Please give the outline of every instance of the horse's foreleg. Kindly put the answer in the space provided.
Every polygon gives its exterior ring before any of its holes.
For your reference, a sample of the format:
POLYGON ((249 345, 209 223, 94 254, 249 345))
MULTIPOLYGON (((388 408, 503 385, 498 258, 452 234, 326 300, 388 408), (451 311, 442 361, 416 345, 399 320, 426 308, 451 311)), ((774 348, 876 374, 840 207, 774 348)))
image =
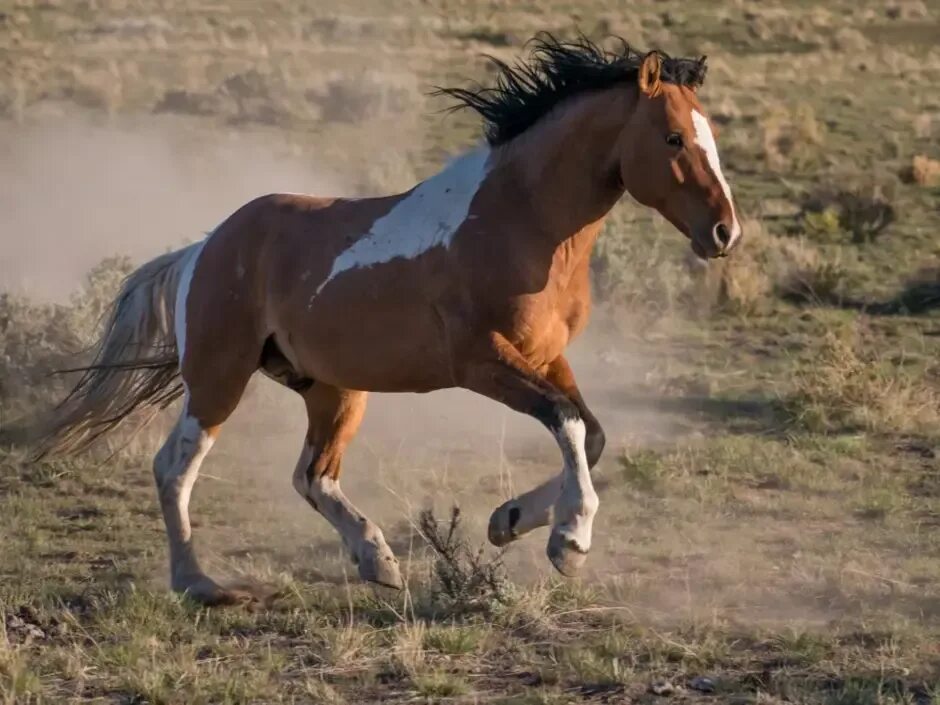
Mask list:
MULTIPOLYGON (((552 522, 554 506, 561 494, 564 471, 532 489, 505 502, 493 512, 489 521, 488 538, 495 546, 503 546, 540 527, 548 525, 552 522)), ((562 391, 577 408, 586 428, 585 449, 589 468, 593 468, 602 453, 605 443, 604 433, 599 423, 585 403, 576 383, 570 367, 562 355, 548 365, 544 378, 562 391)))
POLYGON ((402 588, 402 583, 397 560, 387 544, 380 528, 360 512, 342 492, 339 482, 342 456, 346 446, 357 430, 365 410, 366 396, 364 392, 341 390, 315 383, 313 387, 304 393, 308 414, 309 425, 307 438, 293 475, 293 485, 305 500, 331 523, 340 535, 358 569, 361 579, 396 588, 402 588))
MULTIPOLYGON (((553 527, 547 548, 548 557, 560 572, 569 576, 576 574, 584 562, 591 545, 592 524, 599 502, 591 481, 586 445, 586 424, 576 404, 554 384, 538 373, 509 342, 499 335, 493 335, 486 353, 462 364, 460 385, 503 403, 517 411, 528 414, 539 420, 553 433, 561 451, 564 463, 558 496, 553 509, 553 527)), ((542 501, 553 488, 549 487, 536 496, 542 501)))

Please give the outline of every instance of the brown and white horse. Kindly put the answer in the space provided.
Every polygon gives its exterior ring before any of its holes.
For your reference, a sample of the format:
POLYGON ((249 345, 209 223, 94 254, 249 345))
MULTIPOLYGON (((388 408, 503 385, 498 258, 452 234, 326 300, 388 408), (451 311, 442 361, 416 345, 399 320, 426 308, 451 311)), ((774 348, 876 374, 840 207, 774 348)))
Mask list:
POLYGON ((546 552, 560 573, 573 576, 586 560, 598 503, 590 472, 604 448, 604 433, 582 398, 563 350, 586 324, 590 307, 589 260, 605 216, 625 192, 662 214, 691 240, 691 248, 703 259, 727 255, 742 235, 729 188, 721 171, 713 133, 695 92, 705 76, 704 60, 675 59, 655 51, 643 56, 626 47, 612 54, 585 40, 564 43, 544 34, 537 38, 528 64, 501 65, 495 88, 441 90, 483 116, 487 143, 459 157, 437 174, 403 194, 353 200, 281 194, 263 196, 241 207, 201 242, 148 262, 129 277, 115 303, 95 361, 60 408, 43 452, 79 451, 139 408, 160 408, 181 394, 184 400, 178 422, 154 460, 154 472, 169 541, 172 588, 209 605, 251 599, 250 594, 220 585, 204 573, 195 553, 187 505, 200 465, 258 369, 303 396, 310 425, 292 478, 295 489, 339 531, 363 579, 400 587, 399 566, 380 529, 349 502, 339 486, 340 464, 364 414, 368 392, 422 392, 455 387, 469 389, 538 419, 554 434, 564 460, 560 475, 497 508, 490 519, 489 540, 501 546, 540 526, 552 524, 546 552))

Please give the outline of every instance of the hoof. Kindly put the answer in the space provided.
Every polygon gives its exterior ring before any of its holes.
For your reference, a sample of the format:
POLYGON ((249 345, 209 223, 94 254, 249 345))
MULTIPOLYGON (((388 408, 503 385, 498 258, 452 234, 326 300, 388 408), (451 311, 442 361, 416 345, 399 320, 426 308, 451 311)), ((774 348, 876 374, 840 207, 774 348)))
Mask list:
POLYGON ((588 552, 580 547, 575 540, 564 535, 556 529, 551 534, 547 547, 547 554, 554 567, 565 577, 576 577, 586 561, 588 552))
POLYGON ((397 559, 387 546, 376 546, 375 544, 367 543, 358 561, 358 567, 360 578, 365 581, 400 590, 404 586, 400 573, 397 559))
POLYGON ((199 604, 207 607, 230 606, 243 606, 250 610, 265 609, 271 606, 283 593, 273 586, 247 581, 239 581, 222 586, 207 576, 203 576, 184 588, 176 590, 189 599, 199 604))
POLYGON ((520 511, 517 501, 513 499, 506 502, 496 509, 491 515, 489 522, 487 535, 490 543, 497 547, 502 547, 519 538, 520 534, 515 531, 520 517, 520 511))

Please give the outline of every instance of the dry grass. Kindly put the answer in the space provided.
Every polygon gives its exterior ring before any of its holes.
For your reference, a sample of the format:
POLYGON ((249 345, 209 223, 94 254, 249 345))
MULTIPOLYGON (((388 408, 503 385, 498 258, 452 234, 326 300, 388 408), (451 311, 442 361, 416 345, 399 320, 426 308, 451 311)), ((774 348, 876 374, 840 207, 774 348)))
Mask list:
POLYGON ((910 167, 905 169, 902 173, 902 177, 912 182, 922 186, 934 186, 940 184, 940 161, 930 158, 925 155, 915 155, 912 160, 910 167))
POLYGON ((792 380, 793 388, 784 396, 784 405, 796 421, 814 432, 849 431, 862 430, 877 433, 899 433, 903 434, 931 432, 940 425, 940 400, 934 390, 924 385, 919 378, 924 372, 922 368, 905 369, 905 360, 873 352, 859 328, 850 328, 846 331, 834 331, 827 334, 813 362, 796 373, 792 380))
POLYGON ((780 105, 774 106, 766 112, 761 122, 763 138, 763 155, 767 167, 775 171, 798 172, 807 170, 819 164, 820 148, 825 140, 825 128, 819 121, 812 106, 805 104, 800 104, 792 107, 780 105))

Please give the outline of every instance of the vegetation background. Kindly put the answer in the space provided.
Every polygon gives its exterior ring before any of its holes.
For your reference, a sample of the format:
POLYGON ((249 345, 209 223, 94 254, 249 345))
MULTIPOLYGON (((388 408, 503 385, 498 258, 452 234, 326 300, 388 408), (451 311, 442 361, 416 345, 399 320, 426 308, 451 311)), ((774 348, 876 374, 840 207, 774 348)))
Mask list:
POLYGON ((354 0, 301 3, 284 0, 0 0, 0 614, 0 701, 8 703, 450 702, 523 704, 601 702, 940 703, 940 319, 940 43, 940 2, 683 0, 498 2, 486 0, 354 0), (444 113, 431 87, 492 78, 482 53, 512 60, 539 29, 564 37, 620 35, 639 48, 710 57, 702 98, 719 128, 722 160, 745 219, 746 240, 731 259, 702 266, 665 222, 626 200, 611 217, 592 264, 597 308, 589 334, 573 348, 575 369, 611 440, 597 473, 601 507, 587 576, 572 582, 551 576, 539 533, 498 554, 480 546, 492 507, 558 469, 553 443, 532 423, 464 393, 376 398, 343 474, 347 493, 382 525, 408 570, 408 589, 396 595, 358 584, 334 533, 291 491, 289 477, 302 441, 303 413, 299 400, 267 383, 255 384, 205 466, 193 505, 201 550, 217 574, 270 579, 285 595, 270 611, 205 611, 167 592, 164 535, 149 468, 166 420, 81 458, 29 463, 29 423, 50 408, 71 379, 49 373, 80 361, 122 276, 143 259, 194 240, 255 194, 279 190, 345 194, 384 193, 407 188, 480 137, 474 116, 444 113))

